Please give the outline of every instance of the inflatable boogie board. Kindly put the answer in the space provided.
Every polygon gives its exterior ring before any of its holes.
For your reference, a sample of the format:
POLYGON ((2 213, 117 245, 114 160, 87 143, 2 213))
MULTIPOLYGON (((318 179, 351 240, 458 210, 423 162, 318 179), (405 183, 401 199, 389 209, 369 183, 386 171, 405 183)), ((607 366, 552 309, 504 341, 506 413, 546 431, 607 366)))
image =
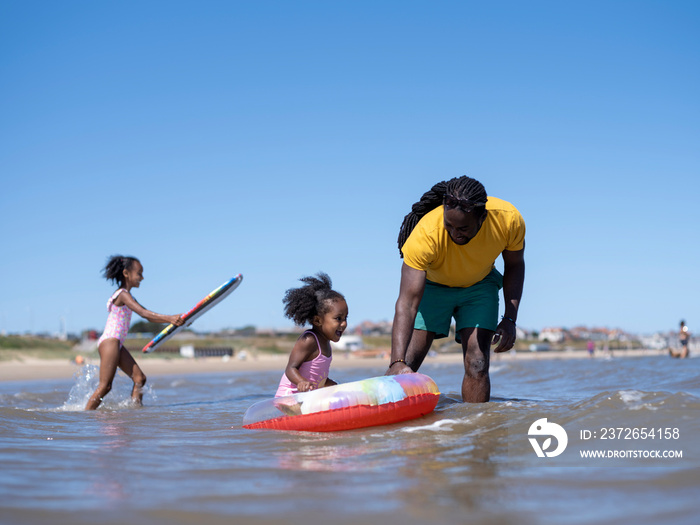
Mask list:
POLYGON ((184 322, 182 326, 177 326, 170 324, 158 334, 141 350, 146 353, 151 352, 164 343, 181 330, 190 326, 198 318, 225 298, 239 286, 243 277, 241 273, 221 285, 196 304, 192 309, 182 316, 184 322))
POLYGON ((246 412, 243 419, 243 427, 250 429, 292 430, 321 432, 353 429, 395 423, 416 418, 434 411, 439 398, 439 391, 434 381, 428 376, 417 373, 389 376, 381 376, 266 400, 254 404, 246 412))

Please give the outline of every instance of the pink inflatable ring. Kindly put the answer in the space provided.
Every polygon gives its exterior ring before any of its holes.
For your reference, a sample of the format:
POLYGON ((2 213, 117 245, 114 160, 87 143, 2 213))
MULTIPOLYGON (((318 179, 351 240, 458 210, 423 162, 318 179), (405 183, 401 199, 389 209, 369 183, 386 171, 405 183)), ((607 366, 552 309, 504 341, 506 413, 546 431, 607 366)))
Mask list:
POLYGON ((243 428, 323 432, 346 430, 395 423, 413 419, 432 412, 436 407, 440 394, 436 384, 430 377, 419 373, 388 376, 381 376, 262 401, 254 404, 246 412, 243 419, 243 428))

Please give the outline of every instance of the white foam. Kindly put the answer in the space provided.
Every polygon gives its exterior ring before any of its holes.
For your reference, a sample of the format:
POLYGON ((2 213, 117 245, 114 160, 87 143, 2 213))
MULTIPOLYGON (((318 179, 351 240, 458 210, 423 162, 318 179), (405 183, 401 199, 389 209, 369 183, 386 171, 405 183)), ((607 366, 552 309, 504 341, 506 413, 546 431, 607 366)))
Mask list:
POLYGON ((450 419, 444 419, 435 422, 429 425, 420 426, 416 427, 407 427, 402 429, 402 431, 411 433, 421 431, 441 431, 439 430, 453 431, 452 426, 460 422, 458 420, 450 419), (449 428, 442 429, 446 426, 449 426, 449 428))
POLYGON ((627 391, 620 391, 619 394, 622 401, 627 404, 632 403, 640 402, 643 396, 643 393, 635 390, 631 390, 627 391))
POLYGON ((627 391, 619 391, 619 395, 621 400, 630 410, 634 410, 647 409, 654 411, 659 408, 650 403, 643 403, 644 393, 639 391, 633 390, 627 391))

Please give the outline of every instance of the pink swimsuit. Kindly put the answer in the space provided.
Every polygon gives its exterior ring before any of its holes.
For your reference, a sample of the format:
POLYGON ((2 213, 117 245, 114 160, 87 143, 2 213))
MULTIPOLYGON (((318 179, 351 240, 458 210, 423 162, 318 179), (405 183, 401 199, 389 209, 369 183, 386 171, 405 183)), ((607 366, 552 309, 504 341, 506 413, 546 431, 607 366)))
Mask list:
POLYGON ((125 305, 120 307, 113 305, 117 296, 125 290, 120 288, 110 298, 107 303, 108 317, 104 331, 98 342, 98 346, 105 340, 109 338, 117 338, 122 346, 126 338, 130 325, 132 310, 125 305))
MULTIPOLYGON (((299 372, 317 388, 323 385, 328 377, 332 357, 323 356, 318 338, 313 331, 308 330, 303 334, 311 333, 316 340, 319 351, 319 355, 312 360, 302 363, 299 368, 299 372)), ((280 397, 290 395, 298 392, 296 385, 288 379, 285 372, 283 374, 275 397, 280 397)))

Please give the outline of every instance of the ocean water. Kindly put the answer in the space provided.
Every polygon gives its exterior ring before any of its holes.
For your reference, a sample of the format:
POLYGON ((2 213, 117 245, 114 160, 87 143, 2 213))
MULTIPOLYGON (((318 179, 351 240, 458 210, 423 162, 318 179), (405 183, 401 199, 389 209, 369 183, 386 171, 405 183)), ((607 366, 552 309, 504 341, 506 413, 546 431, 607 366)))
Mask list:
MULTIPOLYGON (((281 371, 253 373, 218 373, 151 377, 141 409, 129 406, 130 382, 121 374, 101 410, 88 413, 81 411, 96 381, 97 367, 87 366, 71 381, 0 382, 0 524, 126 524, 273 524, 367 523, 398 524, 697 524, 700 511, 700 359, 679 360, 657 357, 598 359, 501 360, 492 362, 492 401, 484 404, 460 403, 461 366, 427 364, 420 371, 434 378, 442 393, 435 413, 407 423, 335 433, 305 433, 245 430, 239 425, 249 405, 273 395, 281 371), (593 450, 604 457, 582 458, 593 450)), ((378 374, 381 368, 333 369, 333 379, 349 382, 378 374)))

